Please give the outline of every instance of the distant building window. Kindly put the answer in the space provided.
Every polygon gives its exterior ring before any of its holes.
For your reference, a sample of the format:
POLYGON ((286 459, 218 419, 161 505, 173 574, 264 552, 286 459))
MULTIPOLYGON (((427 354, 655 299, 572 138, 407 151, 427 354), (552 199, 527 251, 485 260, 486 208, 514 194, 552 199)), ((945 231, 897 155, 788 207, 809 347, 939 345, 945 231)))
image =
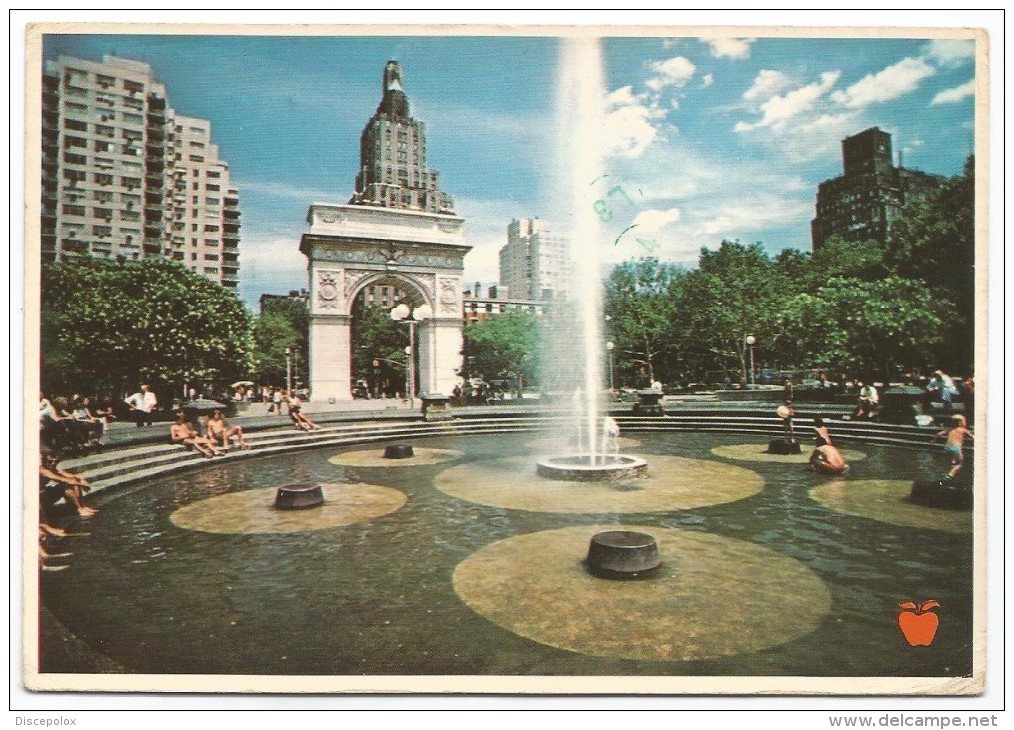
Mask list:
POLYGON ((204 157, 200 155, 189 155, 189 160, 191 161, 198 162, 202 162, 204 161, 204 157))
POLYGON ((220 172, 216 171, 208 171, 207 176, 209 178, 216 179, 221 177, 221 176, 220 172))
POLYGON ((71 129, 79 131, 87 131, 87 123, 78 120, 66 119, 64 125, 67 129, 71 129))

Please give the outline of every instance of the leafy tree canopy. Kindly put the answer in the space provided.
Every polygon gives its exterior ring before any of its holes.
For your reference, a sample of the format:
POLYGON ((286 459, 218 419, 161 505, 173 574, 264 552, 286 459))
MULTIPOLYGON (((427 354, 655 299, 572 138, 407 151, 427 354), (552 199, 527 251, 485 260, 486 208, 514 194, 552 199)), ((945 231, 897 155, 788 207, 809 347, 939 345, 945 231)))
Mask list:
POLYGON ((253 365, 249 315, 234 293, 170 260, 156 259, 129 262, 83 259, 45 266, 42 271, 41 302, 42 381, 44 386, 70 392, 114 392, 135 387, 138 382, 149 382, 157 388, 181 385, 185 381, 240 378, 249 374, 253 365))
POLYGON ((465 349, 470 365, 469 375, 479 375, 487 380, 498 379, 518 379, 529 382, 537 378, 541 347, 541 327, 538 317, 531 312, 518 310, 480 320, 465 327, 465 349))

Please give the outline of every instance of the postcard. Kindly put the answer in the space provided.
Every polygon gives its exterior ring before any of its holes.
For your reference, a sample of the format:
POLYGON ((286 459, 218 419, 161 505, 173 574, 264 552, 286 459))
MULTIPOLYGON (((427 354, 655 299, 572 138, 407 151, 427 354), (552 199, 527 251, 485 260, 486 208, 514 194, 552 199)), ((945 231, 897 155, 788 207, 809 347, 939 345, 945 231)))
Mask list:
POLYGON ((977 695, 985 681, 985 510, 988 492, 985 440, 989 37, 984 29, 784 27, 153 25, 58 23, 28 27, 26 83, 26 364, 25 460, 23 685, 34 692, 424 693, 542 695, 977 695))

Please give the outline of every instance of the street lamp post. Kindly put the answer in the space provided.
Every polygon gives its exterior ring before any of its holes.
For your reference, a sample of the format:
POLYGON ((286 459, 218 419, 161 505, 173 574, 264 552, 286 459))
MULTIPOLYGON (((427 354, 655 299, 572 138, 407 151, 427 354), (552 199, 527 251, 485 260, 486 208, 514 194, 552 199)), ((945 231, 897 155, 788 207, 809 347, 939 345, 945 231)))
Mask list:
POLYGON ((757 339, 751 334, 744 339, 749 348, 750 358, 750 371, 749 386, 751 390, 755 387, 754 347, 757 339))
POLYGON ((291 397, 292 387, 292 375, 291 348, 286 348, 285 352, 286 358, 286 395, 291 397))
POLYGON ((409 326, 409 345, 404 349, 407 357, 406 368, 406 385, 410 408, 414 408, 414 359, 415 325, 429 318, 432 314, 432 309, 427 303, 411 310, 406 303, 400 303, 390 311, 390 316, 393 321, 400 322, 407 322, 409 326))
POLYGON ((614 391, 614 375, 613 352, 615 345, 611 340, 606 345, 608 355, 609 373, 609 388, 611 392, 614 391))

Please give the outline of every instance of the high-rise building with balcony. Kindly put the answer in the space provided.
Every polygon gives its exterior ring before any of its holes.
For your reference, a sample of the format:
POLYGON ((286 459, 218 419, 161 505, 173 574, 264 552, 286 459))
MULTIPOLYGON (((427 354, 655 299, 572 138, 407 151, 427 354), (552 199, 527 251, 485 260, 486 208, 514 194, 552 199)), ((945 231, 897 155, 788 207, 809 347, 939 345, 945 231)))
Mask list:
POLYGON ((218 158, 217 149, 210 141, 210 123, 176 115, 168 104, 165 87, 154 79, 150 65, 107 55, 99 62, 62 56, 47 63, 43 77, 41 253, 43 261, 57 261, 80 256, 133 260, 150 257, 172 257, 224 286, 238 286, 238 195, 228 179, 228 166, 218 158), (183 177, 187 194, 179 194, 183 177), (200 236, 184 236, 196 231, 200 236))
POLYGON ((209 121, 176 115, 173 120, 170 148, 172 157, 170 254, 189 268, 230 287, 238 285, 238 235, 239 225, 238 194, 231 184, 228 164, 218 158, 218 147, 211 142, 211 126, 209 121))
POLYGON ((404 90, 401 69, 398 63, 392 60, 385 65, 382 87, 382 99, 375 113, 364 128, 361 137, 361 163, 350 204, 368 205, 419 210, 427 212, 453 214, 453 198, 439 189, 439 173, 426 166, 425 123, 411 118, 409 102, 404 90))
POLYGON ((537 219, 511 220, 507 228, 508 242, 499 252, 499 281, 501 289, 506 289, 505 295, 515 299, 538 300, 567 297, 572 270, 569 238, 552 232, 547 222, 537 219))
POLYGON ((905 207, 924 197, 940 183, 942 177, 893 165, 891 135, 875 126, 842 141, 843 175, 820 183, 816 200, 816 215, 811 223, 811 236, 813 248, 818 249, 832 234, 849 241, 873 240, 883 243, 887 241, 891 223, 904 212, 905 207))

